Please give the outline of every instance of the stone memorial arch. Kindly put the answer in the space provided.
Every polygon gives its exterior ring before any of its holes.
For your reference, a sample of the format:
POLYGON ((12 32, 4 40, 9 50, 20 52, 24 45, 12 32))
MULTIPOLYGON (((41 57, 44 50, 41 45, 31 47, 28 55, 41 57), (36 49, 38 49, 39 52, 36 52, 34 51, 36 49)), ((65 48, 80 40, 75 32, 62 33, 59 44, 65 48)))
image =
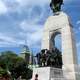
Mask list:
POLYGON ((64 74, 65 74, 67 75, 63 75, 69 80, 79 80, 77 79, 76 68, 75 68, 77 64, 77 59, 76 48, 74 36, 73 30, 73 26, 72 26, 70 21, 69 16, 66 16, 68 15, 63 12, 60 12, 59 15, 50 16, 47 20, 45 24, 44 31, 43 32, 42 45, 42 49, 47 49, 51 50, 53 47, 54 49, 55 43, 54 39, 56 35, 61 34, 61 38, 62 42, 61 45, 62 43, 62 53, 63 67, 64 74))

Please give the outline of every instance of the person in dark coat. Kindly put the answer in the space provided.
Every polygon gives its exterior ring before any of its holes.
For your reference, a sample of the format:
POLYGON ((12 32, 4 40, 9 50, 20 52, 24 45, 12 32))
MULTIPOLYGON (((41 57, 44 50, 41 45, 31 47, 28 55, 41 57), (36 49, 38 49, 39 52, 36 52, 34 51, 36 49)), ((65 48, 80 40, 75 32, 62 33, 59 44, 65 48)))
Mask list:
POLYGON ((35 80, 38 80, 38 74, 35 75, 35 80))

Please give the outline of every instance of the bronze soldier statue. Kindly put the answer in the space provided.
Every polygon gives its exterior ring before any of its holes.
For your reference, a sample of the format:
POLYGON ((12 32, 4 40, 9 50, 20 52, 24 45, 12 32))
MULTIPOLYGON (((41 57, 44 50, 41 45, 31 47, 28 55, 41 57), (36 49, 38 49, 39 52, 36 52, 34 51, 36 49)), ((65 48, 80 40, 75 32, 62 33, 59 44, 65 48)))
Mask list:
POLYGON ((51 0, 50 6, 54 13, 57 12, 61 11, 61 5, 63 4, 63 0, 51 0))
POLYGON ((48 66, 58 68, 62 68, 63 63, 62 60, 62 56, 61 51, 59 51, 55 46, 55 49, 50 50, 46 49, 42 49, 41 52, 36 55, 39 67, 43 67, 48 66))

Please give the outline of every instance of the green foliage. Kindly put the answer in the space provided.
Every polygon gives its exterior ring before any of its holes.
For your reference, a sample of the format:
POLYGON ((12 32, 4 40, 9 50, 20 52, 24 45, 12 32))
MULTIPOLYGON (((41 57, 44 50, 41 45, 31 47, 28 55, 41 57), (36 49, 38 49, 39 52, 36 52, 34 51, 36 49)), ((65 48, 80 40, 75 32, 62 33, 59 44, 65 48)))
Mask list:
POLYGON ((10 51, 4 51, 6 52, 2 52, 0 58, 0 66, 5 69, 8 70, 10 70, 12 66, 16 64, 20 59, 18 61, 19 56, 18 58, 18 54, 17 56, 14 52, 10 51))
POLYGON ((22 73, 22 78, 27 80, 32 78, 32 70, 28 68, 27 69, 27 70, 22 73))
POLYGON ((6 69, 5 71, 4 69, 0 67, 0 76, 1 76, 6 73, 6 69))
POLYGON ((16 67, 13 68, 12 73, 12 77, 13 75, 16 79, 20 76, 24 79, 30 79, 32 76, 32 70, 30 70, 27 66, 25 62, 23 62, 19 63, 16 67), (14 76, 14 74, 15 74, 15 75, 14 76))
POLYGON ((7 72, 11 72, 10 73, 12 77, 12 78, 16 78, 16 79, 20 76, 21 76, 26 79, 27 77, 27 79, 32 77, 32 70, 28 69, 28 65, 27 67, 28 64, 25 64, 28 62, 25 62, 25 60, 17 55, 17 54, 11 51, 3 51, 5 52, 1 52, 0 59, 0 74, 2 74, 7 71, 7 72), (28 74, 29 73, 31 74, 28 74))

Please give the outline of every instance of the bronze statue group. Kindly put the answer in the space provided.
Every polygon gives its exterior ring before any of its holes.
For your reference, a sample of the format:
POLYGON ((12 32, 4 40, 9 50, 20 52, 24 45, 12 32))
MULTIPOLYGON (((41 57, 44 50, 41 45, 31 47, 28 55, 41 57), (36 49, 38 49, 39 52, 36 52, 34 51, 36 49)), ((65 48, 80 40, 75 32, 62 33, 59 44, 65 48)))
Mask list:
POLYGON ((35 57, 37 58, 37 63, 39 66, 40 67, 49 67, 47 66, 58 68, 62 68, 62 63, 63 65, 62 60, 62 55, 60 51, 56 48, 55 48, 51 50, 45 49, 41 50, 41 52, 37 53, 35 57))
POLYGON ((57 12, 61 11, 61 5, 63 4, 63 0, 51 0, 50 7, 54 13, 57 12))

